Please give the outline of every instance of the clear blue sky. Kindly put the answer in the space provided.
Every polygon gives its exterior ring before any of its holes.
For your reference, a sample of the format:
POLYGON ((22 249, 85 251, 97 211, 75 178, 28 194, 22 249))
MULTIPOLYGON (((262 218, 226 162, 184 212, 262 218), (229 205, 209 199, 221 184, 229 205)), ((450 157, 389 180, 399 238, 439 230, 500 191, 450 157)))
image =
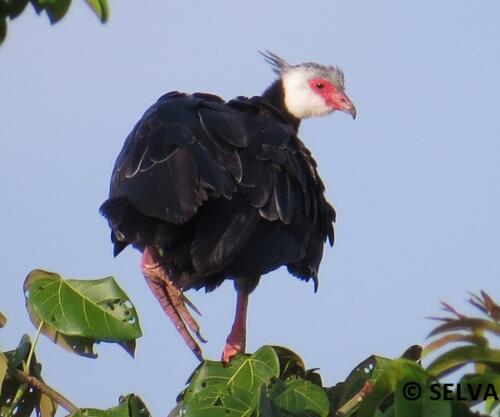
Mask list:
MULTIPOLYGON (((458 306, 465 306, 466 291, 486 290, 500 298, 500 2, 451 0, 408 2, 392 0, 326 1, 151 1, 111 0, 111 22, 102 26, 81 1, 74 1, 68 16, 54 27, 31 11, 10 23, 7 41, 0 49, 0 197, 0 254, 2 261, 0 308, 9 318, 9 326, 0 331, 2 349, 14 346, 22 332, 35 333, 24 309, 22 282, 28 271, 37 267, 57 271, 68 277, 116 276, 139 310, 144 336, 139 341, 134 361, 117 346, 99 345, 99 360, 75 357, 43 339, 38 350, 46 380, 79 405, 106 408, 116 404, 119 394, 138 393, 156 416, 165 415, 197 362, 151 295, 139 271, 139 253, 129 249, 113 260, 107 224, 98 214, 98 207, 106 197, 111 169, 125 137, 146 108, 163 93, 172 90, 214 92, 227 98, 261 93, 275 77, 256 50, 270 49, 293 63, 311 60, 344 68, 349 94, 359 110, 356 121, 343 114, 303 122, 300 135, 315 155, 331 201, 338 211, 336 247, 326 250, 320 274, 320 292, 280 270, 266 276, 250 299, 248 347, 251 352, 264 344, 286 345, 302 355, 309 367, 320 367, 326 383, 332 384, 344 378, 354 365, 372 353, 394 357, 414 343, 423 343, 433 324, 424 317, 438 313, 438 300, 445 299, 458 306)), ((209 343, 203 348, 208 358, 219 358, 233 315, 235 295, 230 282, 213 293, 188 294, 204 314, 200 321, 209 343)))

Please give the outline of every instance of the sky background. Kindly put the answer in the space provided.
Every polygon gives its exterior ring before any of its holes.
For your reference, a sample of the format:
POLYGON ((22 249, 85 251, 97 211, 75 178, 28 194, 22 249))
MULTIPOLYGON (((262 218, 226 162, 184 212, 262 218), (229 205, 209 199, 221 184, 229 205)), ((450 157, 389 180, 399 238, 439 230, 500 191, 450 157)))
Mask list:
MULTIPOLYGON (((82 1, 75 1, 64 20, 51 28, 45 15, 38 18, 31 9, 9 24, 8 38, 0 50, 0 257, 2 261, 0 308, 10 321, 0 334, 2 351, 15 346, 22 333, 35 331, 25 311, 21 284, 30 269, 43 268, 74 278, 116 277, 138 309, 144 334, 132 359, 117 345, 98 345, 99 359, 92 360, 67 353, 43 337, 37 351, 46 381, 80 406, 107 408, 117 404, 119 395, 134 392, 142 397, 155 416, 166 415, 197 362, 148 290, 139 268, 140 253, 129 248, 114 260, 106 223, 97 210, 106 197, 112 166, 127 134, 149 105, 168 90, 213 92, 225 97, 260 94, 274 79, 274 75, 257 51, 269 49, 292 63, 311 61, 342 66, 346 75, 347 91, 359 110, 355 121, 343 113, 302 123, 300 135, 315 155, 331 201, 337 209, 336 245, 326 249, 320 272, 319 292, 280 269, 263 278, 249 301, 248 350, 253 351, 265 344, 285 345, 300 354, 308 367, 319 367, 327 385, 343 380, 354 366, 372 353, 390 357, 398 356, 410 345, 424 342, 434 323, 424 318, 439 313, 439 299, 466 310, 467 291, 485 290, 500 298, 500 4, 499 0, 343 1, 252 1, 110 0, 111 19, 102 26, 82 1)), ((187 293, 204 315, 199 321, 209 342, 203 347, 207 358, 219 359, 233 317, 235 294, 230 281, 211 294, 187 293)))

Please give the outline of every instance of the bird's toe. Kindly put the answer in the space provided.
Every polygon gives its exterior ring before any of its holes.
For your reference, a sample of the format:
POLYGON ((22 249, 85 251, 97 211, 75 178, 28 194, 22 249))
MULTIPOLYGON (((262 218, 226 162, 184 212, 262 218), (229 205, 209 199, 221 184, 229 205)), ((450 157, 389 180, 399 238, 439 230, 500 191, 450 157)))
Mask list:
POLYGON ((223 351, 221 360, 225 363, 229 363, 231 359, 235 356, 240 353, 244 353, 245 349, 245 348, 244 344, 236 342, 227 342, 223 351))

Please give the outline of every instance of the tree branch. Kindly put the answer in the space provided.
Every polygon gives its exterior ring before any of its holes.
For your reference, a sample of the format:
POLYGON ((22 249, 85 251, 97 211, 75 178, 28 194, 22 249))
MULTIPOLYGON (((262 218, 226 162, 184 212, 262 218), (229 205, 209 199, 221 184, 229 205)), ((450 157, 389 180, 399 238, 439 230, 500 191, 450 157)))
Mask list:
POLYGON ((20 382, 31 386, 47 396, 53 400, 62 407, 66 409, 68 412, 72 413, 78 410, 79 408, 66 398, 56 391, 34 376, 28 375, 10 366, 9 367, 9 373, 16 379, 20 382))

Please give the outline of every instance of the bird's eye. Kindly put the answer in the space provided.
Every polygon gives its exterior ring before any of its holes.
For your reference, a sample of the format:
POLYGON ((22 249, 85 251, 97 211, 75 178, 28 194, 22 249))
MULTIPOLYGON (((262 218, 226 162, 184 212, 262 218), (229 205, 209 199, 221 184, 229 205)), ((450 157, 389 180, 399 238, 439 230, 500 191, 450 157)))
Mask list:
POLYGON ((324 88, 324 84, 322 83, 317 83, 316 86, 318 89, 322 89, 324 88))

